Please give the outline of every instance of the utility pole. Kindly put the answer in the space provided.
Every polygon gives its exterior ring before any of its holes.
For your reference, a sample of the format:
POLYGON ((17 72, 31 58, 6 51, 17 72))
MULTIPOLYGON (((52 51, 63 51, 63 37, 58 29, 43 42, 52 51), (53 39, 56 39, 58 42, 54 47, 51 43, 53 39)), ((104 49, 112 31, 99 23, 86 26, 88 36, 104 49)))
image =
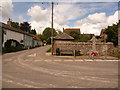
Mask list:
POLYGON ((118 26, 118 53, 119 53, 118 57, 120 60, 120 21, 119 19, 118 26))
POLYGON ((53 14, 54 2, 52 0, 52 20, 51 24, 52 30, 51 41, 52 47, 51 52, 53 56, 53 14))

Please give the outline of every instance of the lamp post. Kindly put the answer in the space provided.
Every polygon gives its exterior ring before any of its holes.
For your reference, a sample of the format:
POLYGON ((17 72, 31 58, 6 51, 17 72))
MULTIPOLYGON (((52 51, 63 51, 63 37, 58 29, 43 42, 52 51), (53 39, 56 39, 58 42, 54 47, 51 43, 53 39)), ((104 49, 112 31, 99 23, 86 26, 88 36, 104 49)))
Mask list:
POLYGON ((53 56, 53 14, 54 2, 52 0, 52 20, 51 25, 52 29, 51 38, 51 44, 52 46, 51 53, 53 56))

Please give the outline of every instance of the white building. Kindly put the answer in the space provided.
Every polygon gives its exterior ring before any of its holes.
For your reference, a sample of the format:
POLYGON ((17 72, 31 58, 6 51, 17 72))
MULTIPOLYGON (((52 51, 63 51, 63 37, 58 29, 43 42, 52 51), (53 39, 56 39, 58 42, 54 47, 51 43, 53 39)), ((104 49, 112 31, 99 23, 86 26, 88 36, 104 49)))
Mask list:
POLYGON ((11 27, 10 23, 8 20, 7 24, 5 24, 1 22, 0 23, 0 32, 2 32, 2 36, 1 34, 2 38, 1 36, 2 40, 2 47, 4 47, 6 42, 9 40, 15 40, 24 46, 24 48, 33 48, 37 46, 42 46, 43 43, 42 42, 39 38, 32 34, 30 34, 21 30, 11 27))

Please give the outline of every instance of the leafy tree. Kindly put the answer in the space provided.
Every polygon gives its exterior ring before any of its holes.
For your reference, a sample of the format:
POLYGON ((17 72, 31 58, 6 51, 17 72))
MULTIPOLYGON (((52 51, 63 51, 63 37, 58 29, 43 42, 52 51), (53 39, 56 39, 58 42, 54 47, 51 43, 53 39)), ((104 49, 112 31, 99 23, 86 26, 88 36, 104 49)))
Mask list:
POLYGON ((80 38, 80 33, 76 31, 72 31, 68 34, 71 36, 75 39, 75 41, 79 40, 80 38))
POLYGON ((19 23, 17 22, 12 22, 11 25, 13 27, 19 29, 20 27, 19 23))
MULTIPOLYGON (((43 35, 44 41, 45 39, 48 44, 52 43, 51 42, 52 30, 52 28, 48 27, 44 29, 46 30, 43 31, 43 35)), ((57 33, 55 29, 53 29, 53 37, 57 35, 57 33)))
POLYGON ((37 33, 35 29, 32 29, 30 32, 30 34, 32 34, 36 35, 37 33))
POLYGON ((20 29, 26 32, 30 32, 31 31, 31 27, 29 23, 28 22, 24 22, 20 24, 20 29))
POLYGON ((44 40, 44 38, 42 34, 37 34, 36 36, 42 40, 43 42, 44 40))
POLYGON ((93 35, 91 34, 81 34, 80 37, 79 41, 82 42, 87 42, 91 39, 93 35))
POLYGON ((92 38, 93 34, 80 34, 80 33, 76 31, 72 31, 68 34, 73 37, 74 37, 75 41, 80 42, 86 42, 90 40, 92 38))
POLYGON ((106 28, 104 33, 108 35, 108 37, 106 41, 109 42, 113 42, 116 47, 118 44, 118 24, 114 24, 111 26, 109 26, 106 28))

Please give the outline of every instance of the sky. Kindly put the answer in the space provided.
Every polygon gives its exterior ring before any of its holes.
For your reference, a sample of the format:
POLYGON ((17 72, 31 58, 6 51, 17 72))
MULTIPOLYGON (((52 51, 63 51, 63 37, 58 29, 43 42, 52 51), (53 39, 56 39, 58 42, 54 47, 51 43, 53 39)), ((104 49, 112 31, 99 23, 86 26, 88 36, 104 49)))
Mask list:
MULTIPOLYGON (((119 18, 118 15, 119 11, 118 6, 119 4, 117 0, 113 2, 113 0, 110 0, 108 3, 108 0, 107 0, 103 2, 102 0, 97 0, 96 2, 92 2, 95 0, 86 0, 83 2, 79 0, 71 0, 73 1, 67 0, 69 1, 61 0, 54 0, 54 28, 57 30, 63 31, 63 28, 80 28, 82 34, 83 33, 88 33, 98 35, 100 34, 101 29, 103 29, 107 27, 117 23, 119 18)), ((9 0, 5 0, 2 2, 0 2, 0 20, 5 23, 7 22, 8 18, 11 18, 13 22, 17 22, 21 23, 26 21, 30 23, 32 27, 32 29, 36 29, 37 33, 41 34, 46 27, 51 27, 51 1, 49 0, 44 0, 44 3, 43 0, 35 0, 30 2, 23 0, 25 1, 13 0, 14 1, 9 0)))

